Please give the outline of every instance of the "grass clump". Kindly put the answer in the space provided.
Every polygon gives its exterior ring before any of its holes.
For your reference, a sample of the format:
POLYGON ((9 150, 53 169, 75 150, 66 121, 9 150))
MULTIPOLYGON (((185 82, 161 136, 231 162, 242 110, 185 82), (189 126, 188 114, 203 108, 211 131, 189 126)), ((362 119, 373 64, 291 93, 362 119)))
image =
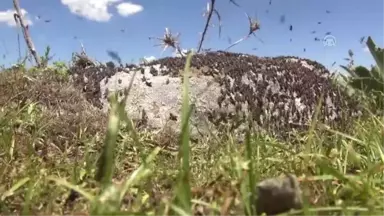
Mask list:
MULTIPOLYGON (((297 137, 297 143, 307 143, 301 146, 275 139, 266 135, 253 133, 251 124, 246 135, 245 145, 235 142, 234 133, 223 137, 208 137, 192 144, 189 140, 188 119, 193 107, 189 104, 188 91, 188 67, 191 56, 187 59, 183 85, 182 134, 172 143, 179 148, 171 150, 165 146, 155 146, 152 141, 160 138, 144 131, 138 132, 124 109, 124 104, 114 95, 110 96, 111 107, 107 116, 87 102, 82 94, 75 89, 67 78, 53 73, 29 71, 22 68, 1 72, 0 149, 0 213, 5 214, 82 214, 179 215, 224 215, 255 215, 255 200, 259 198, 254 189, 257 183, 264 179, 290 173, 298 177, 305 202, 304 209, 284 214, 318 214, 333 215, 342 213, 346 215, 364 214, 377 215, 383 212, 382 202, 384 195, 384 156, 383 141, 384 129, 383 116, 371 114, 368 118, 356 120, 351 126, 351 134, 340 133, 324 125, 314 124, 308 134, 297 137)), ((129 93, 129 88, 125 93, 124 101, 129 93)))

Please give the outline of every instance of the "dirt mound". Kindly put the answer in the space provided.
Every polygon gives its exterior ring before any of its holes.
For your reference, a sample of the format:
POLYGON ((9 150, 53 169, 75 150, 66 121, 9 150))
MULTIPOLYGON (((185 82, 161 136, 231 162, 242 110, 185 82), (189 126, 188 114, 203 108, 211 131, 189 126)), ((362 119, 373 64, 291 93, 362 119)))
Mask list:
MULTIPOLYGON (((265 58, 249 55, 219 51, 195 55, 192 59, 191 96, 196 106, 196 117, 193 121, 197 122, 204 118, 217 126, 229 123, 233 129, 245 122, 251 113, 254 121, 262 128, 271 132, 285 132, 306 127, 311 119, 321 95, 324 96, 321 112, 322 116, 322 121, 331 125, 346 123, 351 116, 359 115, 358 103, 351 98, 341 89, 332 83, 332 75, 325 67, 314 61, 288 56, 265 58)), ((87 96, 97 107, 108 105, 104 97, 107 92, 120 90, 127 86, 134 70, 140 71, 135 81, 131 99, 127 104, 127 109, 132 116, 139 118, 146 114, 152 127, 158 128, 167 123, 173 115, 177 124, 180 108, 181 86, 180 71, 184 69, 185 57, 168 57, 128 68, 114 68, 103 66, 89 66, 82 69, 71 69, 76 75, 76 84, 82 87, 87 96)))
MULTIPOLYGON (((105 130, 107 117, 101 110, 95 107, 85 99, 84 95, 75 88, 67 78, 59 76, 52 71, 24 71, 21 69, 13 69, 8 71, 0 72, 0 106, 10 111, 21 110, 31 103, 37 103, 40 110, 34 117, 37 125, 42 126, 31 130, 39 130, 36 139, 41 136, 46 138, 40 140, 45 141, 36 145, 36 151, 50 152, 46 149, 52 147, 51 142, 63 151, 71 145, 82 146, 77 136, 80 131, 84 139, 93 138, 98 134, 102 137, 105 130)), ((25 128, 20 128, 19 133, 22 142, 26 142, 24 149, 28 146, 26 136, 36 133, 25 128)), ((17 123, 19 127, 21 123, 17 123)))

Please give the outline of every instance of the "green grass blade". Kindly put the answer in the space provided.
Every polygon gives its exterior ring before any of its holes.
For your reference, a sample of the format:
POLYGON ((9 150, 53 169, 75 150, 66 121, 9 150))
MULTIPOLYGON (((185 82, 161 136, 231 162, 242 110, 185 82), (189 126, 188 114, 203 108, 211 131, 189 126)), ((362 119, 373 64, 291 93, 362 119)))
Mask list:
POLYGON ((249 169, 247 173, 248 175, 248 191, 251 192, 250 195, 248 203, 249 203, 249 205, 247 209, 251 212, 248 212, 249 215, 253 215, 255 214, 254 205, 255 201, 255 197, 253 192, 256 185, 254 173, 253 161, 252 154, 252 149, 250 135, 251 137, 250 132, 251 128, 248 129, 246 133, 246 138, 245 142, 246 148, 246 157, 248 162, 249 160, 249 169))
POLYGON ((105 187, 110 184, 113 176, 114 162, 114 153, 118 135, 120 122, 119 113, 118 114, 119 108, 119 104, 117 100, 117 94, 115 93, 110 97, 111 105, 111 109, 108 122, 108 126, 105 141, 100 159, 96 176, 96 180, 101 182, 105 187))
POLYGON ((105 141, 100 159, 96 176, 96 180, 102 182, 105 187, 110 184, 113 176, 114 164, 114 154, 121 121, 122 120, 128 124, 129 128, 133 133, 135 141, 138 141, 137 135, 133 129, 133 127, 129 118, 125 111, 125 104, 130 91, 132 87, 136 72, 132 76, 128 87, 124 93, 124 98, 118 103, 118 95, 115 91, 110 97, 111 108, 109 116, 107 132, 105 141))
POLYGON ((336 169, 333 167, 332 167, 323 161, 316 162, 319 166, 324 172, 329 174, 340 180, 344 181, 350 185, 354 190, 359 191, 359 189, 358 185, 349 178, 344 175, 336 169))
POLYGON ((370 52, 378 66, 382 75, 384 72, 384 54, 383 50, 380 50, 379 52, 378 48, 370 36, 369 36, 366 43, 368 48, 369 48, 370 52))
POLYGON ((124 216, 128 216, 126 215, 135 216, 140 216, 145 215, 141 212, 137 212, 125 211, 119 211, 117 212, 113 212, 109 214, 98 214, 101 215, 110 215, 119 216, 117 215, 124 216))
MULTIPOLYGON (((369 212, 369 210, 368 208, 360 207, 347 207, 339 206, 335 206, 333 207, 323 207, 309 208, 308 211, 312 213, 323 213, 347 210, 349 211, 360 212, 369 212)), ((289 215, 300 215, 300 213, 303 213, 303 210, 292 210, 291 212, 287 213, 278 214, 278 216, 289 215)), ((358 213, 357 215, 359 215, 358 213)))
MULTIPOLYGON (((305 147, 305 152, 306 154, 310 154, 311 152, 311 148, 313 144, 313 138, 315 134, 315 130, 318 123, 318 118, 321 112, 321 108, 323 101, 324 94, 322 93, 315 109, 315 113, 314 113, 310 127, 308 134, 308 138, 305 147)), ((305 157, 304 160, 307 165, 308 163, 309 158, 305 157)))
POLYGON ((140 165, 140 167, 134 171, 126 181, 125 181, 121 190, 119 202, 121 203, 125 195, 129 189, 132 185, 138 182, 150 172, 150 171, 146 165, 153 161, 156 156, 157 156, 161 149, 160 147, 156 147, 152 152, 146 159, 144 164, 140 165))
POLYGON ((30 179, 31 178, 28 177, 24 178, 20 180, 15 184, 7 191, 1 196, 1 201, 4 201, 7 197, 11 196, 20 188, 30 180, 30 179))
POLYGON ((328 131, 334 134, 340 135, 341 136, 345 138, 353 141, 363 146, 367 146, 365 145, 367 144, 362 141, 354 137, 349 135, 332 129, 328 126, 323 124, 320 124, 322 128, 323 128, 328 131))
POLYGON ((184 209, 177 206, 173 204, 170 205, 170 206, 172 210, 178 214, 178 215, 183 216, 190 216, 193 214, 190 214, 184 210, 184 209))
POLYGON ((94 201, 94 196, 91 194, 87 192, 78 186, 70 183, 63 179, 59 179, 52 177, 47 177, 48 180, 53 181, 57 184, 73 190, 85 197, 86 199, 90 201, 94 201))
POLYGON ((141 142, 139 140, 139 136, 135 128, 132 120, 127 113, 125 109, 125 102, 127 101, 129 94, 130 91, 133 85, 133 82, 136 75, 137 71, 134 71, 134 73, 131 79, 128 87, 125 92, 124 97, 120 103, 119 109, 118 114, 119 112, 119 116, 122 122, 126 123, 127 126, 129 131, 131 132, 132 138, 137 147, 140 148, 140 156, 142 160, 142 161, 144 164, 146 160, 146 156, 144 154, 144 150, 143 150, 141 142))
POLYGON ((33 189, 39 181, 39 179, 37 182, 29 181, 28 184, 28 189, 24 197, 24 201, 23 206, 21 211, 21 215, 31 215, 31 205, 34 193, 34 191, 33 189))
POLYGON ((191 60, 193 54, 191 52, 187 57, 186 63, 183 76, 183 91, 182 114, 182 119, 181 124, 182 128, 180 140, 181 142, 179 154, 181 162, 181 168, 178 179, 176 191, 176 205, 181 207, 183 211, 190 215, 192 214, 191 205, 191 191, 189 179, 190 171, 190 166, 189 162, 190 154, 189 138, 190 140, 189 127, 189 116, 191 113, 191 108, 189 104, 189 76, 191 60))

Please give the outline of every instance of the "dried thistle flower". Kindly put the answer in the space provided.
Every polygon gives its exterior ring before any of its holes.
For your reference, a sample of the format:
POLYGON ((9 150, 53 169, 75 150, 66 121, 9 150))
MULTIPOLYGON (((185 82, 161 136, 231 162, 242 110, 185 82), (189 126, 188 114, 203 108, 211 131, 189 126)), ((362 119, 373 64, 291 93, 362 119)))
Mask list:
POLYGON ((235 42, 227 48, 224 50, 227 50, 241 42, 247 39, 252 35, 253 35, 257 38, 258 38, 260 42, 264 43, 261 39, 256 36, 256 31, 260 30, 261 26, 259 21, 256 19, 251 18, 246 12, 245 14, 248 19, 249 23, 249 30, 248 34, 244 37, 235 42))
POLYGON ((178 33, 174 36, 168 28, 165 28, 165 33, 163 38, 155 37, 149 37, 149 39, 156 39, 161 41, 161 43, 159 44, 154 45, 157 46, 163 46, 164 48, 162 52, 162 53, 169 47, 173 47, 171 48, 176 49, 183 57, 183 55, 180 50, 179 45, 179 41, 178 41, 180 34, 181 33, 178 33))
POLYGON ((249 21, 250 26, 249 31, 249 35, 247 36, 251 36, 250 35, 255 33, 258 29, 259 31, 261 26, 260 23, 257 19, 255 19, 251 18, 246 12, 245 14, 247 17, 249 21))

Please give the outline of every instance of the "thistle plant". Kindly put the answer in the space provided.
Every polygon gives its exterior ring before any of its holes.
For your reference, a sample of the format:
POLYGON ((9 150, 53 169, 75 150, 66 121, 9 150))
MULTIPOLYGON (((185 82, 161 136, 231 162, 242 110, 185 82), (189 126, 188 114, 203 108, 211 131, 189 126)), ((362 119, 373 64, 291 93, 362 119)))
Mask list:
POLYGON ((177 51, 181 56, 185 56, 184 55, 181 51, 179 44, 179 39, 180 33, 178 33, 174 36, 168 28, 165 28, 165 33, 163 38, 157 37, 149 37, 150 41, 152 39, 156 39, 161 41, 161 43, 159 44, 154 45, 157 46, 163 46, 163 50, 161 54, 162 55, 165 50, 170 47, 171 47, 177 51))
POLYGON ((261 39, 257 37, 255 33, 259 30, 261 29, 261 27, 260 23, 258 19, 251 18, 246 12, 245 14, 248 19, 249 23, 249 29, 248 34, 244 37, 238 40, 231 45, 227 48, 224 50, 227 50, 238 44, 243 41, 247 39, 252 35, 259 39, 262 43, 264 43, 261 39))

